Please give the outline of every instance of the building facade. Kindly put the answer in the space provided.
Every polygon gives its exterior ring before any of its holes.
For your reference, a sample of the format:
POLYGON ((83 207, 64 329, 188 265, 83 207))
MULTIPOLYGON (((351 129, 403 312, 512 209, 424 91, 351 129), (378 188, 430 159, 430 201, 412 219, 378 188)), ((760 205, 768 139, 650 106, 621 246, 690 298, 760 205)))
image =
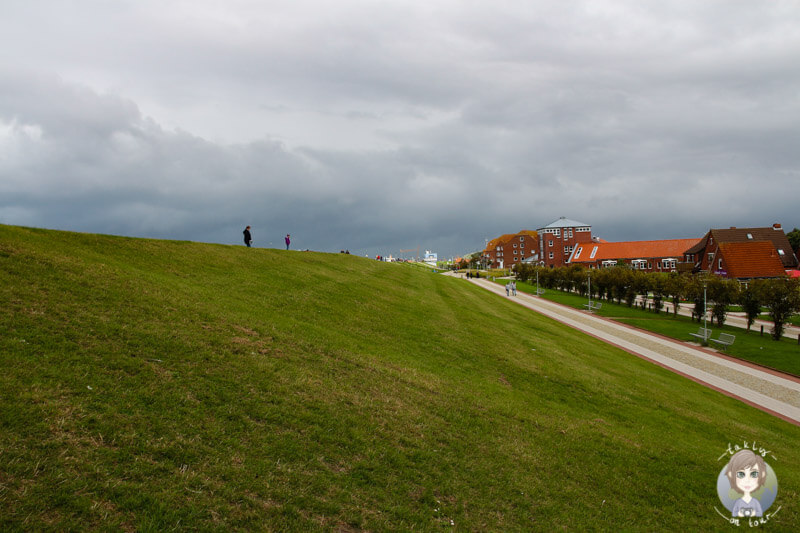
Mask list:
POLYGON ((636 270, 641 270, 647 272, 677 272, 691 269, 691 265, 685 265, 684 260, 685 251, 698 243, 698 238, 693 239, 680 239, 645 241, 609 242, 593 242, 585 244, 578 244, 569 259, 569 264, 578 264, 590 268, 605 268, 626 265, 636 270))
MULTIPOLYGON (((695 272, 711 272, 720 271, 719 260, 720 245, 724 243, 742 243, 771 242, 772 248, 786 270, 797 268, 798 260, 780 224, 775 224, 771 227, 748 228, 711 229, 697 244, 685 252, 685 261, 693 263, 695 272)), ((753 251, 762 249, 758 247, 751 247, 753 251)))
POLYGON ((562 217, 552 223, 537 230, 539 237, 539 262, 552 268, 566 265, 576 246, 593 242, 590 225, 562 217))
POLYGON ((488 268, 510 268, 535 254, 539 254, 539 238, 536 231, 526 230, 522 230, 513 234, 505 234, 488 242, 486 247, 482 254, 483 261, 488 268))

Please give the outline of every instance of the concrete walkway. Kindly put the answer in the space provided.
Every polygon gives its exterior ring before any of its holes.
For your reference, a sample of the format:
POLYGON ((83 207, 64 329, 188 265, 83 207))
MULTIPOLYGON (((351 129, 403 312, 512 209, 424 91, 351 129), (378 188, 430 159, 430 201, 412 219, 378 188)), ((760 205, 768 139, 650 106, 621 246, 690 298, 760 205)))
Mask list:
MULTIPOLYGON (((517 296, 509 297, 515 302, 656 364, 790 422, 800 426, 800 378, 767 369, 685 342, 676 341, 540 298, 519 292, 517 296)), ((485 279, 472 279, 471 282, 506 299, 504 287, 485 279)))

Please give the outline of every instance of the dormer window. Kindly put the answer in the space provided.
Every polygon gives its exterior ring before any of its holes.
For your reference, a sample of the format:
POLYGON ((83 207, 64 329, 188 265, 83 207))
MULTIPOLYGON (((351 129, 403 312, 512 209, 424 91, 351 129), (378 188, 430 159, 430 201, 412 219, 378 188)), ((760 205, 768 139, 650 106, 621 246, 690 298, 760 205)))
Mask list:
POLYGON ((785 254, 783 249, 778 249, 778 251, 779 255, 784 256, 785 254))
POLYGON ((752 241, 753 237, 751 233, 747 233, 747 237, 750 241, 751 239, 752 241))

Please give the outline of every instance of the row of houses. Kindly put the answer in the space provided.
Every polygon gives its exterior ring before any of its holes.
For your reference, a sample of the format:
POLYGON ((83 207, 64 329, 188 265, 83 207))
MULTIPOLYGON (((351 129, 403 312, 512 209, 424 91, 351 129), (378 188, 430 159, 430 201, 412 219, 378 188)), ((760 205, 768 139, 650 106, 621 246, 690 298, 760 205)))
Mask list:
POLYGON ((800 274, 798 270, 798 258, 780 224, 762 228, 746 228, 710 229, 702 238, 615 242, 610 242, 592 236, 592 229, 590 225, 563 217, 535 231, 525 230, 512 234, 506 234, 489 241, 481 256, 485 265, 492 268, 511 268, 516 264, 527 262, 553 267, 575 264, 593 269, 610 267, 625 264, 635 269, 650 272, 711 272, 724 277, 740 279, 768 278, 800 274))

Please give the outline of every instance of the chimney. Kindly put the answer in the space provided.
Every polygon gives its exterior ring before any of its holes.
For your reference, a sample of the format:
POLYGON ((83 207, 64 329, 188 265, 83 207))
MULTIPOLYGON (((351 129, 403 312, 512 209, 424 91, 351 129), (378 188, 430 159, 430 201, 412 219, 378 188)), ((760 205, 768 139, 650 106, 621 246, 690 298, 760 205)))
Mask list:
POLYGON ((777 223, 773 224, 773 229, 776 230, 781 231, 782 229, 782 227, 780 223, 777 223))

